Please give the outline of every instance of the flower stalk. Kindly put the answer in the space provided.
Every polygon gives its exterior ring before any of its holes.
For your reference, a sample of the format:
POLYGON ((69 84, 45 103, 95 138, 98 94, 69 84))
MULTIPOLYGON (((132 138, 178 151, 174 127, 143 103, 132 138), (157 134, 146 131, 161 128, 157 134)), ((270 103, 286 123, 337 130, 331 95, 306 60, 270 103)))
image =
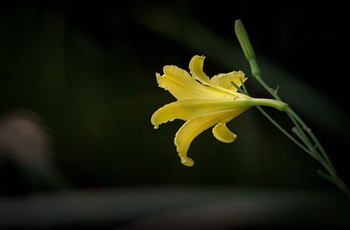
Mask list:
MULTIPOLYGON (((289 107, 284 110, 294 125, 293 132, 299 140, 296 139, 264 111, 260 106, 256 108, 285 135, 295 143, 300 148, 311 156, 322 165, 326 172, 322 172, 321 168, 318 172, 322 177, 336 186, 350 198, 350 192, 347 186, 338 175, 328 155, 316 136, 315 136, 313 132, 293 109, 289 107)), ((241 20, 235 20, 235 32, 246 58, 250 65, 252 74, 262 86, 266 90, 270 93, 275 100, 282 101, 277 92, 277 91, 268 86, 261 76, 261 72, 256 59, 255 53, 247 33, 241 20)), ((244 93, 248 94, 243 84, 244 93)))

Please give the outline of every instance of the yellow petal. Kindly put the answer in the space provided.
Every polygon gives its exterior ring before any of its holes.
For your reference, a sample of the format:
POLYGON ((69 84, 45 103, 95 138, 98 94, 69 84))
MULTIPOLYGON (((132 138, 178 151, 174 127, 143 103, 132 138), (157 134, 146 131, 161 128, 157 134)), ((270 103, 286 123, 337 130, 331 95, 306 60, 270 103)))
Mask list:
POLYGON ((237 135, 231 132, 228 128, 225 123, 220 123, 215 126, 214 127, 212 130, 214 137, 218 140, 225 143, 230 143, 234 141, 236 139, 237 135))
POLYGON ((201 84, 191 77, 189 73, 182 69, 172 65, 163 67, 164 75, 156 74, 157 80, 159 86, 169 91, 173 96, 179 100, 185 99, 204 98, 209 98, 214 97, 216 98, 229 97, 233 98, 233 96, 229 94, 219 91, 210 87, 205 86, 201 84))
POLYGON ((189 65, 190 73, 192 74, 193 78, 201 82, 202 84, 207 85, 211 85, 210 79, 209 78, 203 71, 204 60, 205 58, 206 57, 202 56, 195 55, 190 61, 189 65))
POLYGON ((209 79, 207 75, 204 73, 203 68, 205 56, 201 56, 195 55, 191 60, 189 66, 190 72, 192 75, 192 77, 200 82, 204 85, 209 86, 213 90, 211 91, 216 91, 223 95, 223 97, 245 98, 245 95, 237 93, 237 89, 229 82, 232 80, 240 86, 241 85, 240 80, 242 76, 245 81, 243 72, 233 72, 226 74, 218 74, 222 77, 215 77, 214 80, 209 79), (230 85, 226 84, 230 83, 230 85))
POLYGON ((201 117, 205 117, 212 116, 217 114, 230 113, 237 113, 245 110, 251 106, 251 100, 239 99, 235 100, 213 99, 205 100, 207 99, 188 99, 170 103, 164 106, 159 109, 151 116, 151 122, 157 129, 160 124, 177 119, 187 120, 194 119, 201 117))
POLYGON ((187 166, 193 166, 193 160, 187 156, 187 153, 190 145, 194 139, 196 137, 204 131, 218 123, 225 123, 232 119, 242 112, 241 110, 239 113, 229 113, 218 114, 214 116, 205 117, 201 117, 196 119, 187 121, 178 131, 176 134, 174 142, 177 148, 177 151, 182 163, 187 166))
POLYGON ((241 87, 242 83, 244 83, 247 79, 242 71, 235 71, 225 74, 218 74, 211 78, 211 80, 213 83, 214 84, 233 91, 237 91, 237 90, 232 83, 233 82, 239 87, 241 87))

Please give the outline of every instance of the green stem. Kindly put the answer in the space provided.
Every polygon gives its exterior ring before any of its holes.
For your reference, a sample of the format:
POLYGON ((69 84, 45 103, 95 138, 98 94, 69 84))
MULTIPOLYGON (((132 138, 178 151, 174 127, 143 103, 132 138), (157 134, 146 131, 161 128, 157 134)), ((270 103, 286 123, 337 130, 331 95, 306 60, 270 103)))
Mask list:
POLYGON ((257 106, 266 106, 274 108, 281 111, 286 111, 288 109, 288 105, 285 103, 281 101, 271 99, 259 98, 252 98, 251 101, 252 105, 257 106))
MULTIPOLYGON (((293 112, 291 108, 287 109, 287 114, 294 125, 299 131, 299 138, 303 141, 306 146, 312 146, 311 142, 309 140, 305 134, 299 123, 298 123, 296 119, 293 115, 293 112)), ((255 75, 257 76, 254 76, 261 85, 277 100, 282 101, 280 97, 278 95, 275 90, 268 86, 261 77, 260 75, 255 75)), ((254 62, 257 66, 258 65, 256 61, 254 62)))
POLYGON ((298 115, 291 109, 290 108, 289 112, 302 126, 303 128, 308 134, 314 142, 319 150, 320 150, 321 154, 324 159, 328 164, 332 170, 335 175, 333 176, 337 176, 337 174, 333 165, 331 161, 323 147, 317 138, 313 133, 311 129, 309 128, 308 127, 298 115))
MULTIPOLYGON (((319 161, 326 169, 328 173, 329 173, 335 178, 337 177, 337 173, 336 173, 334 168, 330 161, 329 157, 328 156, 324 150, 323 147, 319 148, 320 149, 322 157, 321 159, 319 156, 320 154, 316 151, 315 150, 314 146, 309 139, 305 133, 305 130, 310 130, 303 120, 294 112, 294 110, 289 107, 286 111, 287 114, 297 129, 298 133, 298 135, 297 135, 303 142, 310 152, 309 154, 319 161), (322 148, 323 151, 321 151, 322 148)), ((274 90, 267 85, 261 77, 260 75, 256 77, 256 78, 261 85, 278 101, 282 101, 281 99, 274 90)), ((316 146, 319 147, 321 146, 317 138, 316 138, 313 134, 309 136, 315 141, 316 146)))
POLYGON ((348 198, 350 198, 350 191, 347 187, 345 183, 338 177, 337 179, 339 180, 335 181, 335 178, 325 173, 321 170, 317 170, 318 174, 328 181, 335 185, 336 186, 342 191, 345 193, 348 198))
MULTIPOLYGON (((308 149, 309 149, 308 153, 320 162, 327 170, 330 174, 336 176, 336 173, 333 166, 330 161, 328 156, 321 145, 320 144, 318 140, 313 134, 309 136, 315 141, 316 146, 321 148, 320 149, 323 159, 317 156, 319 155, 315 150, 314 146, 306 135, 304 130, 310 130, 308 127, 298 115, 289 107, 286 111, 287 114, 297 129, 298 132, 297 135, 303 142, 308 149), (325 164, 324 160, 325 160, 327 164, 325 164), (327 168, 325 166, 328 164, 327 168)), ((269 87, 264 81, 259 74, 258 76, 255 76, 257 80, 275 99, 279 101, 283 101, 281 99, 276 92, 276 91, 269 87)))
POLYGON ((306 148, 292 136, 282 127, 269 115, 259 106, 256 106, 256 107, 258 110, 260 112, 274 125, 284 134, 292 141, 298 146, 302 149, 309 154, 310 154, 309 150, 306 148))
MULTIPOLYGON (((320 163, 326 170, 329 174, 328 180, 334 184, 341 190, 350 198, 350 192, 345 184, 342 180, 337 174, 335 169, 328 156, 324 149, 316 137, 311 131, 311 130, 300 117, 300 116, 296 114, 294 110, 289 107, 286 111, 287 114, 295 126, 297 130, 297 135, 304 143, 308 150, 303 146, 303 150, 305 151, 320 163), (305 133, 305 130, 309 136, 315 144, 316 148, 314 146, 310 140, 305 133), (320 151, 320 153, 316 150, 317 147, 320 151)), ((261 85, 273 96, 276 100, 281 101, 281 99, 274 90, 269 87, 263 80, 259 74, 256 78, 261 85)), ((324 173, 322 175, 325 179, 324 173)))
MULTIPOLYGON (((303 150, 309 154, 312 155, 308 149, 306 148, 292 136, 281 126, 262 108, 260 106, 256 106, 256 107, 258 110, 260 112, 278 129, 284 134, 292 141, 303 150)), ((233 81, 232 83, 233 85, 239 92, 244 94, 250 96, 247 89, 243 83, 242 81, 242 86, 243 90, 237 86, 233 81)))
MULTIPOLYGON (((342 191, 350 198, 350 192, 346 185, 342 180, 337 174, 335 169, 325 150, 311 130, 299 116, 289 106, 284 110, 288 116, 295 126, 292 130, 297 135, 304 145, 303 145, 295 139, 287 132, 274 120, 261 108, 257 106, 258 110, 266 117, 283 133, 290 139, 306 152, 318 161, 326 170, 328 174, 319 171, 319 174, 329 181, 336 185, 342 191), (318 153, 317 148, 319 151, 318 153)), ((243 24, 240 20, 236 20, 235 25, 235 32, 247 60, 249 62, 252 74, 263 87, 278 101, 282 102, 276 91, 268 86, 261 77, 261 74, 259 66, 256 60, 255 53, 250 41, 249 37, 245 29, 243 24)), ((248 93, 243 84, 243 88, 245 91, 247 95, 248 93)))

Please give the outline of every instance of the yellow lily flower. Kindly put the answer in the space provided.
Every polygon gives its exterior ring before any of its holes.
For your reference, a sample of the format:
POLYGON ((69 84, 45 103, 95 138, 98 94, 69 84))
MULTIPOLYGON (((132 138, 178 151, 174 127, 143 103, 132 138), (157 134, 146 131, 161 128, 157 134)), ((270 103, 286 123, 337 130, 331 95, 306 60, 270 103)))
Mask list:
POLYGON ((227 128, 226 123, 230 121, 248 109, 254 106, 269 106, 277 109, 283 111, 289 106, 283 102, 270 99, 257 99, 238 92, 232 82, 239 87, 247 79, 242 71, 234 71, 229 73, 216 75, 210 79, 203 71, 203 66, 205 57, 196 55, 191 60, 189 64, 190 74, 186 71, 174 65, 168 65, 163 68, 164 74, 160 76, 157 72, 156 77, 159 87, 169 91, 177 100, 162 107, 155 112, 151 118, 151 122, 156 130, 160 124, 179 119, 186 121, 184 125, 176 133, 174 141, 177 151, 182 163, 187 166, 193 166, 193 160, 187 156, 188 149, 194 138, 207 129, 213 127, 212 132, 215 138, 220 141, 226 143, 231 143, 238 137, 227 128))

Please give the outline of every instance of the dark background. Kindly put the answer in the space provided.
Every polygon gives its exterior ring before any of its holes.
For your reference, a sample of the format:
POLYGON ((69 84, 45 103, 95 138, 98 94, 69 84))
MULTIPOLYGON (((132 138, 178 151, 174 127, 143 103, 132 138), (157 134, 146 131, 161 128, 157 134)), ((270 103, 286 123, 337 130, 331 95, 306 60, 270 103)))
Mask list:
MULTIPOLYGON (((323 143, 340 175, 346 182, 350 183, 348 147, 349 140, 348 101, 348 64, 347 51, 349 47, 346 32, 348 28, 346 7, 338 4, 320 3, 314 6, 288 2, 270 5, 266 2, 240 1, 226 3, 219 1, 211 2, 179 1, 133 1, 123 2, 95 1, 82 3, 67 1, 34 2, 18 1, 1 1, 0 18, 0 108, 1 115, 0 192, 4 195, 14 195, 61 189, 166 185, 196 185, 245 187, 252 188, 330 188, 334 187, 316 174, 316 170, 321 166, 279 132, 253 108, 229 124, 233 131, 238 134, 238 140, 232 144, 223 144, 213 138, 210 131, 203 132, 192 144, 188 154, 195 160, 195 167, 188 168, 181 165, 173 143, 174 134, 183 122, 175 121, 162 126, 154 131, 149 119, 155 110, 173 100, 170 94, 157 87, 155 72, 161 73, 164 65, 173 64, 186 69, 192 56, 197 54, 206 56, 205 70, 209 76, 234 70, 243 70, 249 78, 248 85, 252 96, 269 97, 250 75, 249 69, 234 33, 234 21, 241 18, 251 38, 265 79, 273 88, 278 86, 281 97, 293 107, 305 120, 323 143)), ((280 113, 269 110, 288 130, 293 125, 280 113)))

